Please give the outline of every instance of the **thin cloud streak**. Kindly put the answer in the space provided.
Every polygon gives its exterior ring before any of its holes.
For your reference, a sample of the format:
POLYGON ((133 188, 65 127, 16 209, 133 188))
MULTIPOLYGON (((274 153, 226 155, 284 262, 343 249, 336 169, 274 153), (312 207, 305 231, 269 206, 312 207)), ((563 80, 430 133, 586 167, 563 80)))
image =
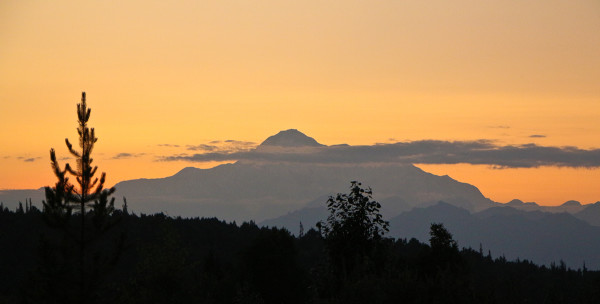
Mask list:
POLYGON ((191 145, 187 145, 186 149, 190 151, 196 151, 208 153, 212 152, 217 153, 221 153, 228 154, 240 152, 246 152, 256 148, 257 144, 253 142, 241 141, 233 140, 229 139, 224 141, 216 140, 212 141, 207 144, 191 145))
MULTIPOLYGON (((43 158, 39 156, 37 157, 21 156, 17 156, 16 159, 19 160, 26 162, 35 162, 37 160, 43 158)), ((10 158, 10 156, 5 156, 7 157, 3 157, 6 159, 10 158)))
POLYGON ((145 153, 119 153, 113 157, 111 158, 114 159, 124 159, 140 157, 145 155, 145 153))
POLYGON ((163 147, 167 147, 178 148, 181 146, 177 144, 159 144, 156 146, 163 147))
POLYGON ((473 164, 490 165, 494 168, 534 168, 544 166, 583 168, 595 168, 600 167, 600 149, 585 150, 574 147, 563 147, 541 146, 534 144, 499 146, 488 140, 466 141, 450 141, 424 140, 423 141, 403 142, 388 144, 379 144, 367 146, 333 146, 287 149, 265 149, 261 147, 247 151, 223 152, 210 152, 191 155, 176 155, 159 157, 159 161, 189 161, 193 162, 230 161, 292 162, 301 163, 343 164, 388 163, 433 164, 473 164))

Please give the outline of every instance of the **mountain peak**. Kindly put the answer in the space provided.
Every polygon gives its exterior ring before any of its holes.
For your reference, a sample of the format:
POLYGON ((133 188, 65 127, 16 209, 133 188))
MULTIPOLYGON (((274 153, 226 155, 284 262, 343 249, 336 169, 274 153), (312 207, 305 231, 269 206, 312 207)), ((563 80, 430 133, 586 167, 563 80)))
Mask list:
POLYGON ((562 206, 581 206, 581 203, 578 201, 572 200, 570 200, 566 202, 561 205, 562 206))
POLYGON ((318 147, 323 145, 319 143, 314 139, 305 135, 301 132, 295 129, 288 129, 290 130, 281 131, 275 135, 269 137, 264 141, 262 142, 260 146, 268 146, 291 147, 301 147, 305 146, 318 147))
POLYGON ((509 202, 505 204, 507 205, 510 206, 520 206, 524 204, 524 202, 518 199, 514 199, 509 202))

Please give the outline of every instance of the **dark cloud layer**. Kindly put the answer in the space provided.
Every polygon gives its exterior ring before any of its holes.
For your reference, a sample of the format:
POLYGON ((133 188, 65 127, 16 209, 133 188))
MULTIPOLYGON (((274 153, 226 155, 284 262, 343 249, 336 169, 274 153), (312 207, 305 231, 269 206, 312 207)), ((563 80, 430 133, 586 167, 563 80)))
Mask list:
POLYGON ((548 137, 546 135, 538 134, 534 134, 529 136, 531 138, 544 138, 548 137))
POLYGON ((380 144, 369 146, 334 146, 288 149, 255 149, 246 151, 226 152, 221 151, 201 153, 192 155, 179 155, 160 157, 164 161, 175 161, 180 160, 198 162, 247 160, 252 161, 339 164, 374 163, 408 163, 431 164, 457 164, 461 163, 490 165, 496 168, 530 168, 544 166, 571 167, 584 167, 589 168, 600 167, 600 149, 585 150, 574 147, 556 147, 540 146, 533 144, 510 146, 499 146, 488 140, 468 141, 449 141, 425 140, 424 141, 402 142, 390 144, 380 144))

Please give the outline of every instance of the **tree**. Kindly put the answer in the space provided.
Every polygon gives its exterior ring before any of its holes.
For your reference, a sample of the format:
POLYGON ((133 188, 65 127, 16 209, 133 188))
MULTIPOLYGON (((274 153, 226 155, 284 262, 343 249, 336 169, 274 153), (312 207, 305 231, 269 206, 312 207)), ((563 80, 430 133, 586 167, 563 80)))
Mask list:
POLYGON ((379 211, 382 205, 372 199, 372 191, 370 187, 363 189, 360 182, 352 181, 349 194, 344 194, 338 193, 335 198, 331 195, 327 202, 327 206, 330 213, 326 222, 320 222, 316 225, 321 231, 325 239, 337 238, 352 239, 363 241, 369 241, 381 239, 385 233, 389 231, 389 223, 385 221, 379 211))
POLYGON ((116 188, 104 189, 106 174, 102 173, 100 178, 95 177, 98 167, 92 165, 93 161, 91 156, 94 146, 98 139, 95 135, 94 128, 89 129, 88 124, 91 112, 86 103, 86 93, 82 92, 81 103, 77 105, 79 145, 80 151, 76 150, 67 138, 65 140, 67 148, 76 161, 76 168, 71 167, 67 162, 63 170, 59 164, 54 149, 50 149, 51 165, 54 173, 58 180, 54 187, 45 187, 46 199, 43 203, 45 220, 51 227, 59 227, 67 231, 75 240, 79 248, 79 301, 83 302, 89 285, 86 279, 85 255, 86 247, 93 240, 95 236, 86 235, 86 231, 94 230, 99 233, 105 231, 115 223, 108 220, 114 211, 114 198, 109 200, 108 197, 114 192, 116 188), (74 213, 79 215, 78 237, 73 233, 68 231, 72 216, 74 213), (75 178, 76 185, 70 182, 67 173, 75 178), (91 216, 92 226, 86 225, 86 218, 91 216))
POLYGON ((433 250, 458 250, 457 244, 455 240, 453 240, 452 234, 440 223, 432 223, 430 229, 430 245, 433 250))
POLYGON ((362 188, 360 182, 352 181, 349 194, 338 193, 335 198, 331 196, 326 203, 330 214, 325 222, 318 222, 317 226, 325 240, 334 276, 340 278, 344 281, 351 275, 359 276, 357 266, 363 264, 365 258, 370 258, 376 245, 382 240, 384 235, 388 230, 389 223, 384 220, 380 212, 381 204, 372 199, 372 188, 362 188))

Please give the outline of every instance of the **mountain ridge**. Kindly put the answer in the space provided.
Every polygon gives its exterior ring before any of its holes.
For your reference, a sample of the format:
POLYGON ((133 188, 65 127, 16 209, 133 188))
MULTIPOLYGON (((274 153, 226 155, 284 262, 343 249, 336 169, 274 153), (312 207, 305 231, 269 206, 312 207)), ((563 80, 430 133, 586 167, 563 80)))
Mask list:
MULTIPOLYGON (((281 162, 265 163, 246 161, 239 161, 231 164, 224 164, 208 169, 185 167, 173 175, 161 178, 145 178, 123 181, 116 184, 117 195, 127 197, 130 209, 144 213, 165 212, 169 214, 193 217, 198 216, 220 216, 227 220, 260 220, 274 219, 306 207, 317 198, 347 191, 349 181, 358 180, 373 188, 375 197, 384 203, 383 211, 390 217, 414 207, 432 205, 441 200, 476 212, 499 204, 485 197, 476 186, 455 180, 447 175, 439 176, 430 174, 410 164, 315 164, 304 162, 298 164, 281 162)), ((320 150, 327 147, 296 129, 287 129, 267 138, 258 148, 269 148, 267 156, 288 149, 305 151, 320 150)), ((522 210, 539 210, 551 212, 568 212, 591 223, 600 225, 600 212, 589 206, 568 202, 560 206, 550 207, 514 200, 507 204, 522 210), (588 208, 591 212, 583 212, 588 208)), ((36 190, 0 190, 0 199, 6 207, 13 208, 30 196, 34 201, 39 207, 44 196, 43 188, 36 190)))
POLYGON ((475 213, 471 213, 461 208, 443 203, 411 210, 390 219, 390 236, 398 238, 409 238, 414 237, 421 241, 427 241, 430 223, 443 223, 452 234, 460 247, 478 248, 482 246, 485 251, 490 250, 494 256, 504 256, 510 260, 519 258, 532 260, 536 263, 548 265, 564 260, 571 267, 580 267, 585 263, 589 268, 600 269, 600 244, 595 241, 600 234, 600 227, 594 226, 568 213, 555 213, 536 211, 524 211, 508 206, 494 207, 475 213))

